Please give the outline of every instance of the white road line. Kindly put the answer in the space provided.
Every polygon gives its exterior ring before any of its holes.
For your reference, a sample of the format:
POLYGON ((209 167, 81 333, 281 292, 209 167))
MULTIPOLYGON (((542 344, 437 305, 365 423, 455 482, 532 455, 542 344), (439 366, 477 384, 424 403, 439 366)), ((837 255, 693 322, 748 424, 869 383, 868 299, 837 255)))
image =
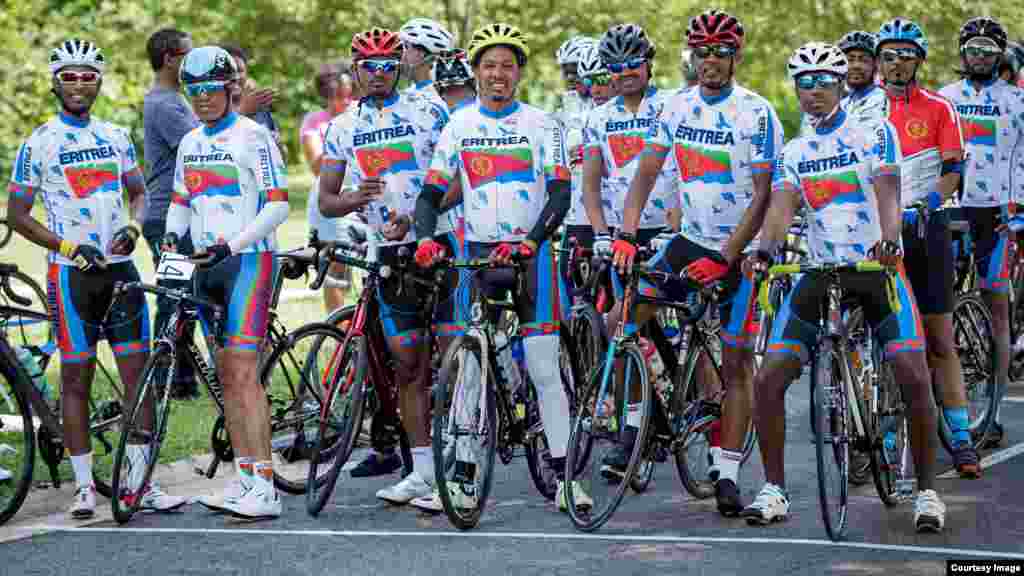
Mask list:
POLYGON ((531 540, 560 540, 606 542, 733 544, 796 545, 910 553, 979 558, 1002 558, 1024 560, 1024 553, 987 550, 880 544, 864 542, 834 542, 827 540, 771 538, 691 537, 647 535, 624 535, 602 534, 524 532, 470 532, 450 531, 428 532, 398 531, 352 531, 312 530, 208 529, 160 528, 76 527, 38 525, 25 528, 32 531, 51 531, 87 533, 168 534, 275 536, 313 536, 358 538, 363 537, 456 538, 531 540))
MULTIPOLYGON (((991 454, 987 456, 980 461, 980 465, 983 471, 991 466, 1010 459, 1024 452, 1024 443, 1019 443, 1008 448, 991 454)), ((936 477, 940 479, 954 479, 960 477, 954 468, 936 477)))
POLYGON ((1003 400, 1004 402, 1019 403, 1024 403, 1024 396, 1004 396, 1003 400))

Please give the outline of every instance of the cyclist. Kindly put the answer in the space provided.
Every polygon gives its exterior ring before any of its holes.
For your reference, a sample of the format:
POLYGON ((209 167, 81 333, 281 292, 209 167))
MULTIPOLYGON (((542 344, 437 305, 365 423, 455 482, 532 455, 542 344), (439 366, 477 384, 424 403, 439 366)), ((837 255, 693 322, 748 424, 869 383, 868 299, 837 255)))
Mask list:
POLYGON ((876 50, 877 37, 872 33, 858 30, 849 32, 840 39, 837 45, 846 55, 849 70, 846 81, 847 95, 843 98, 842 105, 845 112, 849 115, 857 117, 867 113, 869 119, 876 123, 882 119, 886 108, 886 92, 875 81, 877 71, 876 50))
MULTIPOLYGON (((555 110, 556 117, 565 127, 566 132, 572 128, 578 128, 582 117, 590 107, 590 102, 586 95, 585 87, 579 82, 578 65, 585 47, 596 44, 596 40, 586 36, 572 36, 561 45, 556 53, 556 60, 560 68, 562 78, 565 83, 566 89, 560 96, 555 110)), ((568 139, 565 145, 570 146, 568 139)))
POLYGON ((438 92, 432 85, 432 76, 433 64, 439 54, 452 50, 454 46, 454 36, 438 22, 423 18, 415 18, 406 23, 399 31, 398 35, 402 46, 401 64, 403 73, 413 82, 405 91, 412 94, 417 94, 428 99, 442 107, 445 105, 438 92))
MULTIPOLYGON (((368 225, 383 236, 378 256, 381 263, 397 266, 402 249, 413 249, 412 215, 434 148, 448 119, 447 107, 414 92, 397 92, 400 75, 399 60, 403 52, 399 35, 385 29, 374 28, 354 36, 351 43, 351 55, 356 76, 365 93, 356 110, 354 122, 333 120, 326 133, 325 154, 320 176, 319 207, 326 217, 340 217, 365 207, 368 225), (347 168, 355 190, 338 194, 347 168)), ((434 476, 429 430, 429 387, 424 379, 428 374, 429 351, 425 345, 423 318, 417 312, 419 300, 415 291, 403 288, 400 282, 388 282, 378 294, 384 330, 395 365, 395 382, 399 383, 399 409, 404 427, 412 444, 413 472, 397 484, 378 491, 376 497, 394 504, 406 504, 414 498, 431 495, 434 476)), ((378 438, 365 466, 371 470, 392 468, 394 461, 378 438)), ((379 418, 393 419, 396 414, 377 414, 379 418)))
POLYGON ((679 90, 685 90, 698 85, 698 79, 697 68, 693 59, 693 54, 691 49, 683 43, 680 54, 680 70, 683 81, 679 90))
MULTIPOLYGON (((938 93, 954 104, 962 122, 966 152, 970 159, 962 165, 963 194, 961 200, 975 246, 977 271, 985 299, 991 311, 996 363, 995 370, 998 403, 990 441, 993 448, 1003 440, 1003 428, 999 421, 999 407, 1007 388, 1010 359, 1010 290, 1009 233, 1004 224, 1009 218, 1009 206, 1024 188, 1024 182, 1014 176, 1015 166, 1024 159, 1024 91, 998 78, 998 66, 1008 48, 1006 31, 998 21, 986 17, 969 19, 960 29, 959 43, 964 79, 943 88, 938 93)), ((969 434, 963 431, 957 442, 970 444, 969 434)), ((967 419, 965 409, 960 419, 967 419)))
MULTIPOLYGON (((768 204, 771 182, 771 167, 782 146, 783 128, 770 102, 736 83, 733 76, 743 48, 744 28, 738 19, 727 13, 711 9, 690 19, 686 34, 698 68, 699 88, 675 93, 665 104, 660 119, 649 133, 647 144, 626 198, 623 226, 614 244, 615 260, 621 271, 629 270, 637 249, 637 229, 642 220, 642 212, 667 157, 671 156, 679 181, 682 230, 651 260, 658 268, 687 275, 703 284, 724 279, 729 295, 721 303, 723 353, 722 358, 723 377, 730 384, 726 392, 720 438, 712 437, 712 446, 722 448, 717 457, 716 499, 720 514, 735 517, 743 508, 736 482, 752 408, 753 342, 753 300, 755 291, 750 278, 739 273, 740 258, 761 227, 768 204)), ((651 307, 642 307, 634 315, 637 326, 654 316, 651 307)), ((609 318, 609 325, 618 324, 618 307, 609 318)), ((640 414, 627 413, 627 423, 640 414)))
MULTIPOLYGON (((52 50, 49 61, 52 89, 60 105, 60 113, 35 130, 18 151, 9 187, 8 225, 31 242, 49 250, 47 281, 48 299, 61 353, 63 435, 77 486, 69 514, 74 519, 92 518, 95 511, 95 488, 92 473, 92 454, 89 433, 89 398, 95 366, 96 344, 102 334, 113 350, 127 402, 134 394, 136 383, 148 357, 150 341, 149 311, 141 292, 120 298, 122 312, 103 325, 104 314, 110 306, 114 283, 141 280, 130 256, 141 233, 126 222, 123 198, 127 190, 130 206, 137 206, 145 194, 145 185, 136 161, 135 148, 126 129, 91 116, 91 109, 101 89, 106 60, 100 48, 88 41, 69 38, 52 50), (37 193, 41 196, 47 217, 45 225, 30 215, 37 193)), ((142 493, 142 509, 169 510, 185 505, 185 499, 164 494, 156 482, 151 482, 142 493)), ((131 462, 142 462, 148 455, 142 446, 128 446, 131 462)))
MULTIPOLYGON (((468 51, 480 94, 476 103, 459 111, 445 130, 435 153, 428 181, 416 204, 416 228, 420 242, 415 259, 422 267, 430 266, 446 252, 441 245, 431 239, 445 194, 453 188, 464 201, 467 258, 487 257, 499 264, 509 264, 515 255, 526 261, 528 295, 520 295, 518 314, 528 372, 538 391, 540 413, 558 480, 556 497, 560 510, 567 510, 564 473, 569 427, 568 399, 562 386, 559 364, 559 329, 567 308, 566 295, 557 269, 550 238, 563 221, 571 202, 561 128, 555 117, 516 99, 516 92, 530 52, 522 33, 513 26, 496 22, 474 32, 468 51)), ((474 501, 465 489, 447 486, 453 492, 474 501)), ((468 478, 473 478, 473 464, 456 462, 455 466, 466 466, 468 478)), ((578 506, 589 507, 587 495, 576 498, 578 506)))
MULTIPOLYGON (((901 197, 903 206, 926 205, 929 212, 936 211, 957 189, 963 167, 963 141, 957 112, 946 99, 919 86, 916 79, 918 69, 927 55, 928 43, 919 25, 904 19, 897 18, 883 24, 878 32, 876 48, 886 93, 887 117, 895 127, 903 155, 901 163, 901 197)), ((915 210, 908 210, 902 237, 907 275, 923 317, 929 366, 935 372, 936 390, 941 392, 944 415, 954 433, 954 463, 961 476, 973 477, 981 473, 978 458, 970 439, 967 405, 961 365, 955 346, 952 313, 954 307, 952 237, 946 213, 940 211, 918 223, 915 210)))
MULTIPOLYGON (((902 268, 900 251, 899 144, 891 123, 865 123, 847 115, 840 104, 842 84, 848 69, 845 55, 834 45, 811 42, 796 50, 787 64, 803 112, 808 115, 815 131, 788 142, 774 168, 772 198, 758 251, 749 258, 750 268, 761 273, 774 259, 796 211, 803 206, 813 223, 808 227, 809 260, 816 264, 852 264, 873 257, 898 269, 896 292, 901 308, 894 312, 882 273, 844 272, 839 282, 848 295, 856 297, 894 369, 896 381, 902 383, 904 400, 910 409, 912 446, 920 491, 915 502, 914 523, 917 531, 942 530, 946 509, 934 490, 935 420, 918 309, 902 268)), ((766 524, 786 518, 790 510, 784 479, 785 391, 813 350, 826 285, 815 273, 799 277, 777 314, 763 364, 754 379, 758 402, 755 417, 767 482, 742 514, 750 524, 766 524)))
POLYGON ((1024 48, 1020 43, 1014 42, 1008 42, 1004 55, 999 66, 999 77, 1012 86, 1024 87, 1020 82, 1024 81, 1021 77, 1021 69, 1024 64, 1024 48))
MULTIPOLYGON (((190 232, 200 263, 193 280, 196 294, 225 307, 222 333, 210 334, 218 345, 215 361, 224 390, 224 410, 238 474, 221 496, 203 496, 198 501, 209 509, 248 519, 274 518, 281 515, 282 504, 273 483, 269 421, 269 403, 258 378, 260 346, 266 334, 275 267, 276 229, 289 215, 287 180, 280 153, 271 133, 255 121, 237 113, 230 100, 239 78, 234 58, 221 47, 207 46, 190 50, 181 65, 181 81, 202 124, 181 140, 175 173, 175 191, 168 214, 166 234, 163 243, 167 250, 176 251, 178 239, 190 232)), ((204 327, 211 327, 207 311, 199 310, 204 327)))

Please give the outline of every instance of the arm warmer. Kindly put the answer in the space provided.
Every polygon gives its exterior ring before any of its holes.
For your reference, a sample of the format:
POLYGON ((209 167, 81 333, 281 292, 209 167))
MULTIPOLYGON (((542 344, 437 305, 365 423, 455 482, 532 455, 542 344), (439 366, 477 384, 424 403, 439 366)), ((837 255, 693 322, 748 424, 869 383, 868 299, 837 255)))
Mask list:
POLYGON ((289 205, 287 201, 273 201, 265 204, 254 219, 232 240, 228 244, 233 254, 241 251, 253 244, 263 239, 273 232, 275 228, 287 220, 289 213, 289 205))
POLYGON ((417 239, 420 240, 432 238, 435 234, 438 216, 441 211, 440 207, 446 192, 434 184, 426 184, 422 188, 416 202, 414 217, 414 227, 417 239))
POLYGON ((533 242, 536 246, 540 246, 544 240, 552 235, 562 223, 571 206, 570 182, 563 180, 553 180, 547 186, 548 197, 547 202, 541 213, 540 217, 526 238, 533 242))

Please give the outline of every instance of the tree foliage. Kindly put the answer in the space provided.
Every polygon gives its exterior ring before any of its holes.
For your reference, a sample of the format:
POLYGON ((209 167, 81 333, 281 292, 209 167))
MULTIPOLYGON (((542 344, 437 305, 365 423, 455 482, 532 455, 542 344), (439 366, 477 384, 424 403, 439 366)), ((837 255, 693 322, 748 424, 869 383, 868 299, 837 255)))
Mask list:
MULTIPOLYGON (((406 20, 420 15, 444 21, 464 46, 475 27, 500 20, 520 26, 529 36, 532 56, 521 93, 523 99, 550 108, 562 87, 552 54, 569 34, 599 35, 615 22, 639 22, 657 42, 656 83, 668 88, 679 84, 679 53, 687 19, 709 5, 693 0, 633 0, 622 4, 598 0, 461 0, 362 2, 347 0, 247 0, 241 3, 216 0, 167 2, 159 0, 0 0, 0 70, 0 168, 7 174, 17 145, 55 110, 46 64, 49 50, 65 37, 84 37, 102 46, 110 63, 95 115, 131 127, 141 144, 142 98, 154 79, 145 54, 146 38, 160 27, 171 26, 190 32, 196 45, 232 40, 253 51, 250 74, 258 84, 276 87, 280 94, 274 110, 293 158, 298 158, 297 125, 304 113, 319 107, 311 79, 321 61, 347 55, 351 35, 372 25, 396 29, 406 20)), ((798 45, 811 40, 834 40, 850 29, 876 30, 883 20, 899 15, 918 20, 928 35, 932 47, 921 77, 927 86, 938 87, 955 79, 957 30, 966 18, 986 14, 1000 19, 1016 39, 1023 31, 1013 28, 1024 19, 1024 3, 1008 0, 938 3, 922 0, 723 0, 717 6, 741 18, 747 31, 747 45, 737 69, 738 81, 772 100, 791 135, 799 118, 793 91, 785 75, 785 60, 798 45)))

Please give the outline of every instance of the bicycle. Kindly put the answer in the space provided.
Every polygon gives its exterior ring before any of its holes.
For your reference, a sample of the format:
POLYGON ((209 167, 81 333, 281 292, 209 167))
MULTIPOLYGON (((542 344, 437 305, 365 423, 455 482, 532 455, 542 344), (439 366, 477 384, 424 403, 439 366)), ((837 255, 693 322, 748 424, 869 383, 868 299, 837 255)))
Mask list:
POLYGON ((864 261, 853 264, 779 264, 770 267, 760 289, 761 306, 771 314, 775 314, 769 298, 771 283, 778 277, 812 273, 826 283, 826 297, 823 301, 817 340, 810 352, 812 430, 815 438, 820 508, 823 522, 830 540, 837 541, 843 538, 848 520, 849 452, 851 446, 868 453, 880 496, 886 504, 890 493, 883 494, 883 481, 877 477, 886 461, 883 438, 864 404, 863 388, 853 379, 849 362, 851 349, 855 346, 842 319, 843 290, 840 285, 840 274, 852 272, 887 272, 886 292, 895 312, 901 307, 892 270, 874 261, 864 261), (834 494, 830 495, 829 484, 833 465, 837 469, 834 480, 834 494))
MULTIPOLYGON (((515 364, 506 365, 500 359, 505 351, 522 339, 513 322, 503 327, 499 319, 515 315, 519 298, 525 294, 525 260, 514 259, 512 264, 504 267, 484 259, 464 261, 449 260, 439 267, 466 270, 485 276, 479 280, 499 288, 510 285, 509 298, 500 301, 478 293, 473 304, 465 333, 452 341, 444 354, 439 379, 434 388, 433 452, 441 502, 448 519, 459 529, 470 529, 478 524, 490 493, 495 455, 507 466, 516 455, 515 447, 522 444, 532 482, 547 500, 555 500, 557 488, 545 431, 541 421, 539 398, 528 373, 524 371, 518 389, 512 389, 508 370, 519 370, 515 364), (497 336, 508 336, 503 343, 497 336)), ((578 361, 572 352, 576 349, 570 331, 559 330, 559 371, 571 418, 575 408, 575 384, 580 373, 578 361)))

